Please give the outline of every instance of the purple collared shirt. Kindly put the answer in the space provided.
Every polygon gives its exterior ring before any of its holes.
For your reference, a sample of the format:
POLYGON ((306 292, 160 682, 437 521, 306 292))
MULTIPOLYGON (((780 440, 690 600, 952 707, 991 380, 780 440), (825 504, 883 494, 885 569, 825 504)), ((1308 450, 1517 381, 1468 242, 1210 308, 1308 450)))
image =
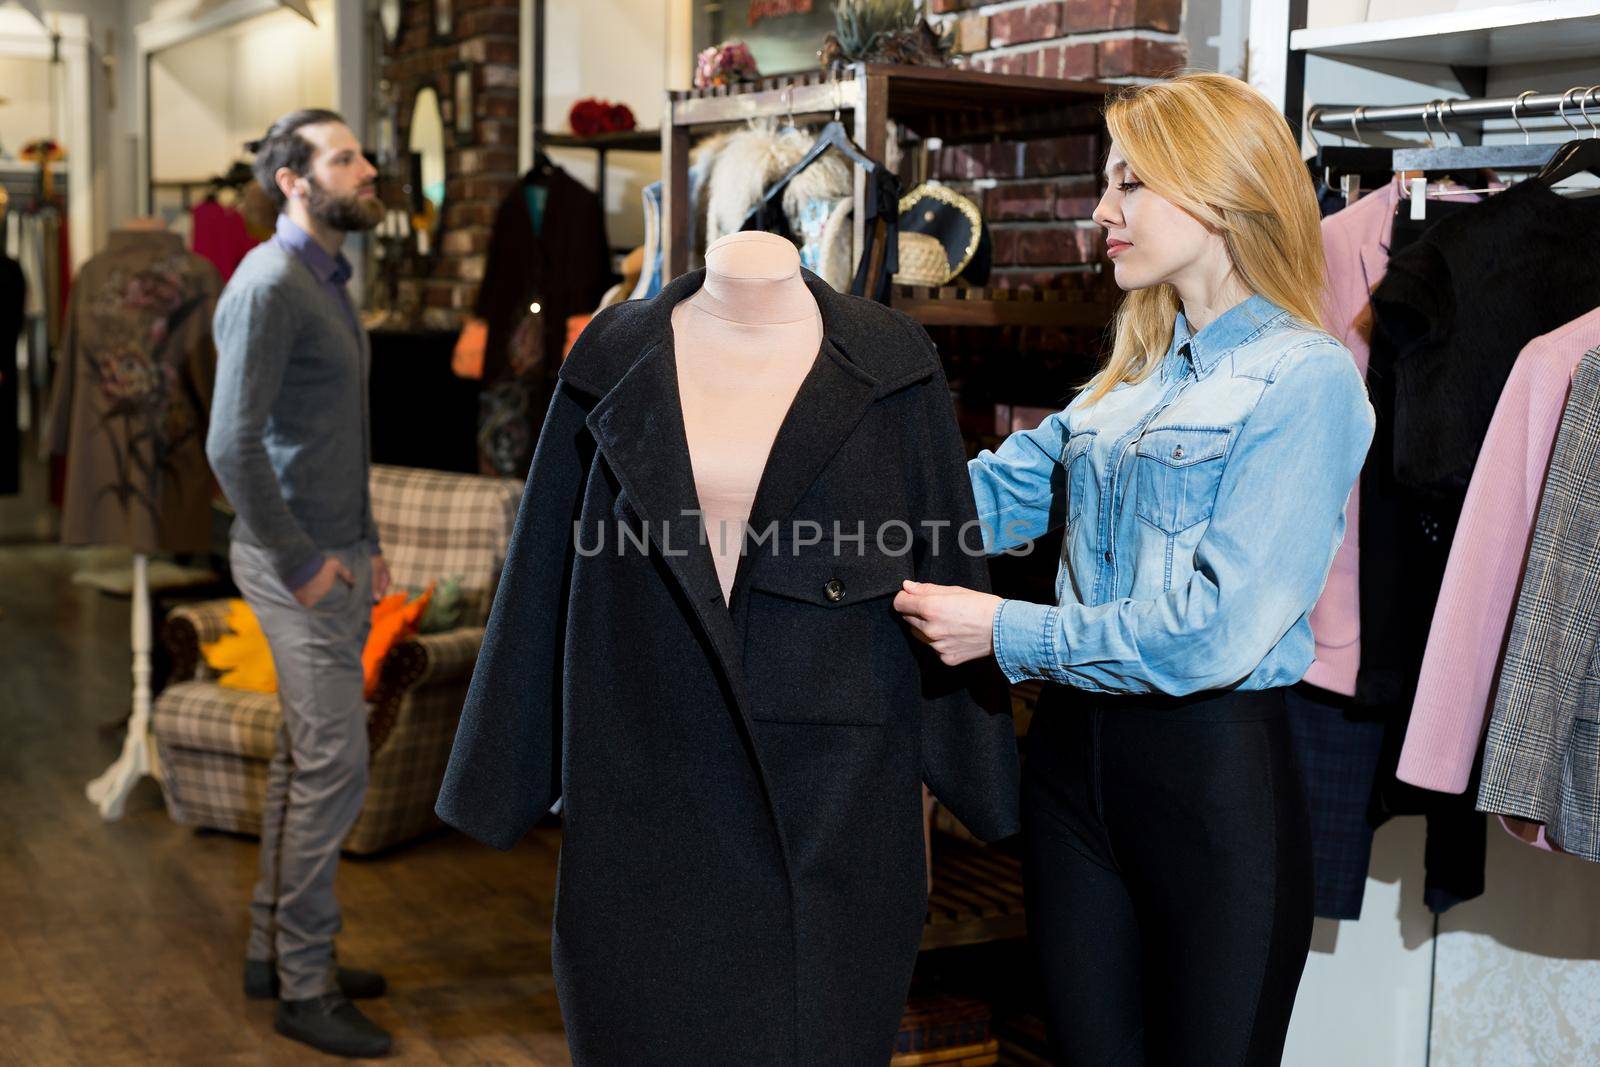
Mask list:
POLYGON ((332 256, 306 231, 284 213, 279 213, 273 240, 281 249, 297 256, 319 282, 335 299, 344 310, 347 319, 359 337, 363 331, 345 286, 354 271, 350 263, 342 252, 332 256))

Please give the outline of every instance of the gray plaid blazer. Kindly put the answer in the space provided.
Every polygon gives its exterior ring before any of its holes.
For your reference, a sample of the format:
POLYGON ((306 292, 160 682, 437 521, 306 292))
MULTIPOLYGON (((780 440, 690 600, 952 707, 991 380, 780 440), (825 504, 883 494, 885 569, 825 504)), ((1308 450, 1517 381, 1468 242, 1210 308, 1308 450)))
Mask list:
POLYGON ((1478 809, 1544 823, 1549 841, 1566 852, 1600 861, 1600 348, 1586 354, 1576 372, 1550 464, 1485 745, 1478 809))

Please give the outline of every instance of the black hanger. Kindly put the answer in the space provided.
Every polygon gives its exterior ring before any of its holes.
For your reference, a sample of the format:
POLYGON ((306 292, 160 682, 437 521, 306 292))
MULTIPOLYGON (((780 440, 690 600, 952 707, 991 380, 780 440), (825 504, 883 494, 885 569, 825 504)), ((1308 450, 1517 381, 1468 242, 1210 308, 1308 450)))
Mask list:
MULTIPOLYGON (((1315 157, 1307 163, 1310 168, 1328 178, 1334 179, 1345 174, 1357 174, 1363 177, 1369 177, 1392 171, 1392 148, 1331 145, 1320 147, 1315 157)), ((1329 185, 1337 183, 1330 180, 1329 185)))
POLYGON ((1535 179, 1547 185, 1553 185, 1565 179, 1584 172, 1600 175, 1600 138, 1582 138, 1565 142, 1557 147, 1544 167, 1535 175, 1535 179))
POLYGON ((522 180, 524 184, 532 184, 545 181, 559 169, 542 148, 536 148, 534 153, 533 164, 529 171, 524 175, 522 180))
POLYGON ((842 122, 833 119, 822 127, 811 147, 786 173, 767 188, 758 204, 747 214, 742 229, 747 230, 757 229, 769 232, 782 232, 787 236, 787 226, 782 224, 781 230, 773 228, 781 225, 782 213, 779 209, 774 215, 774 206, 780 202, 783 192, 794 179, 830 149, 836 149, 853 162, 862 166, 870 176, 884 166, 869 156, 853 141, 842 122))
POLYGON ((855 250, 860 258, 849 292, 888 304, 890 282, 898 267, 898 205, 900 194, 898 179, 886 166, 868 155, 852 140, 842 123, 836 118, 823 126, 809 150, 786 173, 766 189, 759 202, 746 214, 741 231, 758 230, 793 239, 782 205, 784 191, 792 180, 830 149, 838 150, 848 159, 862 167, 868 179, 865 202, 854 206, 867 231, 867 248, 855 250))

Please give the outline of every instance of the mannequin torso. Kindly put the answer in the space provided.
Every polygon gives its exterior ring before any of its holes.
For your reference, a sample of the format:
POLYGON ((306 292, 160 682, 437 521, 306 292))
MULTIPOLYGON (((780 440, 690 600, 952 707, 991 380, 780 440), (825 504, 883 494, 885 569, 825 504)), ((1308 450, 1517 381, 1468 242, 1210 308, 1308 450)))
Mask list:
POLYGON ((722 237, 707 250, 704 286, 673 309, 672 324, 680 398, 690 458, 708 540, 725 601, 730 597, 743 543, 743 533, 773 442, 798 390, 818 356, 823 333, 820 310, 800 274, 799 254, 787 239, 763 232, 742 232, 722 237))

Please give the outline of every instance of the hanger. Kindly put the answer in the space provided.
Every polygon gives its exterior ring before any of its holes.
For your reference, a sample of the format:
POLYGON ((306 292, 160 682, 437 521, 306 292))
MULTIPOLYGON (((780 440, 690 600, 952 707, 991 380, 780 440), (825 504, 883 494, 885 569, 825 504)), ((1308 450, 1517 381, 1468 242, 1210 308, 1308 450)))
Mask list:
POLYGON ((1362 141, 1358 123, 1365 107, 1357 107, 1351 113, 1351 138, 1358 142, 1358 146, 1340 145, 1324 145, 1317 141, 1315 122, 1322 107, 1314 107, 1308 115, 1307 125, 1318 151, 1310 165, 1315 169, 1320 169, 1324 185, 1331 189, 1336 188, 1342 192, 1348 204, 1359 198, 1363 179, 1389 175, 1393 171, 1391 148, 1366 146, 1362 141))
POLYGON ((840 118, 841 106, 839 84, 835 78, 835 106, 832 120, 823 126, 810 148, 786 173, 766 189, 759 201, 745 216, 741 229, 769 232, 792 238, 781 204, 784 191, 797 176, 829 150, 836 150, 861 167, 868 177, 865 202, 853 205, 868 230, 867 248, 854 250, 859 259, 851 290, 852 294, 887 303, 890 279, 898 269, 898 203, 900 194, 898 179, 885 165, 869 156, 850 136, 840 118))
MULTIPOLYGON (((841 121, 836 81, 836 102, 832 120, 820 129, 811 147, 786 173, 767 188, 758 204, 746 215, 743 228, 769 230, 775 221, 770 210, 780 199, 787 186, 801 173, 830 149, 836 150, 871 175, 883 168, 883 164, 869 156, 852 138, 841 121)), ((787 124, 793 125, 792 109, 787 124)))
POLYGON ((532 184, 536 182, 543 182, 552 176, 558 168, 555 164, 541 147, 535 147, 532 166, 529 171, 525 173, 522 180, 524 184, 532 184))
MULTIPOLYGON (((1600 175, 1600 139, 1592 132, 1590 136, 1567 141, 1556 148, 1550 159, 1533 179, 1548 186, 1552 186, 1565 179, 1584 172, 1600 175)), ((1589 96, 1599 90, 1600 86, 1593 86, 1583 92, 1580 102, 1580 111, 1594 132, 1596 128, 1587 116, 1586 103, 1589 96)), ((1564 111, 1567 101, 1567 95, 1576 90, 1568 90, 1563 96, 1559 110, 1562 120, 1566 121, 1564 111)), ((1569 127, 1578 132, 1576 127, 1569 123, 1569 127)))
MULTIPOLYGON (((1515 169, 1525 163, 1504 150, 1504 146, 1437 146, 1428 119, 1430 109, 1437 119, 1442 136, 1449 138, 1444 115, 1450 107, 1450 101, 1439 99, 1424 104, 1423 123, 1428 140, 1427 150, 1396 151, 1395 156, 1396 178, 1401 179, 1407 171, 1421 170, 1425 175, 1400 181, 1400 198, 1412 201, 1411 218, 1419 220, 1425 218, 1425 200, 1431 196, 1439 197, 1499 193, 1510 187, 1510 183, 1499 181, 1494 169, 1515 169), (1446 180, 1430 185, 1426 179, 1426 173, 1438 173, 1446 180), (1480 167, 1470 167, 1472 155, 1485 156, 1480 167), (1419 155, 1423 157, 1420 162, 1412 158, 1419 155), (1472 187, 1479 182, 1485 183, 1480 187, 1472 187)), ((1519 95, 1511 108, 1511 117, 1525 136, 1524 149, 1529 148, 1529 133, 1522 124, 1518 109, 1522 101, 1534 92, 1530 90, 1519 95)))

